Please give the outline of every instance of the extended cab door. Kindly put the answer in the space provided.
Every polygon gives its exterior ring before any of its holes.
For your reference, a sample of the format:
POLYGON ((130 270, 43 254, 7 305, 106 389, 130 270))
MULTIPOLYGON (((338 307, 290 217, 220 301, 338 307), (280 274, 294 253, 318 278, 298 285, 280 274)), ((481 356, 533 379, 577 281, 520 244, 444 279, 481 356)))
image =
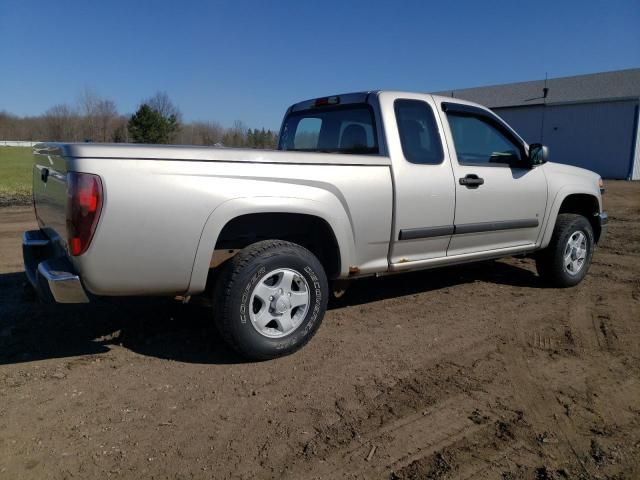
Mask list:
POLYGON ((526 248, 535 244, 545 212, 547 197, 547 183, 542 169, 529 167, 526 158, 527 153, 525 144, 508 125, 488 110, 470 105, 444 102, 439 109, 445 128, 445 134, 450 148, 456 188, 455 229, 447 252, 448 256, 514 247, 526 248))
POLYGON ((415 94, 398 95, 391 92, 382 92, 379 97, 389 153, 393 166, 394 196, 394 221, 391 240, 390 259, 396 270, 411 267, 412 262, 445 256, 453 228, 455 197, 455 188, 451 166, 442 134, 442 128, 432 96, 415 94))

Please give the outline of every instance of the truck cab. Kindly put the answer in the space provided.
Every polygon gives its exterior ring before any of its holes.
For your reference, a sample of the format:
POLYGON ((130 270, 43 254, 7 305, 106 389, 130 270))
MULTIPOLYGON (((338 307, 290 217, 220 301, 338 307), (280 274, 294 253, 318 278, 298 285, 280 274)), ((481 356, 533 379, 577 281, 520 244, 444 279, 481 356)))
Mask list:
POLYGON ((575 167, 548 165, 546 148, 540 145, 529 146, 507 123, 485 107, 463 100, 418 93, 382 91, 328 97, 299 103, 289 108, 282 126, 279 146, 280 150, 336 152, 347 146, 353 154, 376 154, 390 157, 392 166, 394 194, 393 203, 393 221, 388 257, 390 271, 400 271, 502 255, 530 252, 546 245, 550 239, 547 226, 554 206, 550 195, 562 186, 566 191, 590 192, 590 198, 582 198, 597 240, 607 220, 601 215, 600 178, 594 173, 575 167))

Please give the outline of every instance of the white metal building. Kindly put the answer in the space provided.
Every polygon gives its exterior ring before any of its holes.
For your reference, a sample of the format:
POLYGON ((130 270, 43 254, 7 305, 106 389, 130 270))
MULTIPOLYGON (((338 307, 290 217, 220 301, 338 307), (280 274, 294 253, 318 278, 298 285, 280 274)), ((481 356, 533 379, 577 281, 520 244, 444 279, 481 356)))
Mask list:
POLYGON ((598 172, 603 178, 640 180, 640 134, 638 126, 640 122, 640 68, 634 69, 500 85, 448 91, 437 93, 480 103, 491 108, 512 126, 530 143, 539 142, 549 147, 551 161, 579 166, 598 172))

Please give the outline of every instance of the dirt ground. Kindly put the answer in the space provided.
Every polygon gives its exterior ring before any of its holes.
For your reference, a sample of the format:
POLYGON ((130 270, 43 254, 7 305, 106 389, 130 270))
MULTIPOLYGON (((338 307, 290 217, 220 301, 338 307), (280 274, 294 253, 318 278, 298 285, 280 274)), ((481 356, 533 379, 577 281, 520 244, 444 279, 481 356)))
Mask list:
POLYGON ((605 204, 612 220, 608 237, 596 253, 589 275, 579 287, 562 290, 548 288, 540 282, 530 259, 512 259, 358 282, 338 301, 334 301, 317 336, 300 353, 274 361, 246 364, 223 345, 205 309, 161 300, 120 300, 81 306, 45 306, 32 301, 22 291, 20 233, 34 224, 30 207, 0 208, 0 479, 127 478, 182 479, 203 478, 564 479, 640 479, 640 183, 608 182, 605 204))

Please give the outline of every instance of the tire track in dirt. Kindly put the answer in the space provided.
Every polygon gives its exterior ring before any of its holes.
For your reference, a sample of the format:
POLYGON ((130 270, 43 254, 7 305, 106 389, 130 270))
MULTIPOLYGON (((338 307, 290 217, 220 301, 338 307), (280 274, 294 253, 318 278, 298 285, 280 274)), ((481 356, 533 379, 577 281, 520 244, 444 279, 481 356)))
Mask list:
MULTIPOLYGON (((457 395, 424 410, 401 418, 367 435, 363 435, 358 441, 313 464, 310 469, 303 468, 313 474, 307 478, 336 478, 340 477, 369 478, 378 478, 390 470, 400 468, 416 460, 445 447, 481 428, 468 418, 469 412, 473 410, 475 402, 465 395, 457 395)), ((300 478, 302 472, 294 471, 284 478, 300 478)))
MULTIPOLYGON (((626 419, 615 412, 629 410, 635 399, 640 399, 640 381, 633 377, 625 379, 605 377, 594 367, 583 377, 586 367, 575 368, 576 362, 603 363, 602 359, 616 353, 617 347, 617 337, 613 331, 607 332, 610 316, 606 313, 607 305, 603 298, 591 292, 591 282, 585 282, 571 298, 564 319, 566 349, 543 348, 536 351, 540 344, 529 345, 531 351, 519 356, 515 351, 525 347, 528 343, 522 335, 528 328, 528 319, 520 319, 515 323, 512 333, 521 340, 507 347, 507 356, 513 360, 507 364, 508 376, 518 379, 519 388, 513 390, 518 404, 522 405, 527 418, 537 427, 538 432, 529 432, 540 438, 540 430, 544 428, 543 437, 557 439, 552 447, 539 452, 541 457, 549 457, 549 452, 556 452, 542 468, 549 472, 555 472, 562 476, 570 470, 580 478, 600 478, 599 465, 590 460, 589 450, 598 442, 592 438, 590 444, 584 441, 599 428, 587 425, 616 423, 615 428, 639 438, 636 428, 637 420, 628 414, 626 419), (610 404, 605 409, 591 401, 590 397, 616 390, 615 408, 610 404), (593 373, 598 376, 597 385, 598 392, 590 391, 593 373)), ((550 340, 542 342, 544 347, 552 346, 554 342, 550 340)))
POLYGON ((341 420, 327 429, 322 429, 317 436, 305 445, 303 451, 307 456, 307 462, 299 462, 284 478, 336 478, 341 475, 354 478, 376 478, 408 464, 456 441, 485 426, 470 420, 478 405, 478 397, 483 395, 484 385, 491 381, 490 368, 481 372, 486 365, 481 362, 493 363, 492 358, 496 351, 495 344, 490 341, 481 341, 469 346, 464 359, 457 355, 451 355, 432 367, 421 368, 402 378, 394 385, 385 389, 373 400, 362 399, 361 408, 341 412, 341 420), (323 437, 330 437, 334 442, 341 432, 352 432, 347 441, 328 446, 323 437))

